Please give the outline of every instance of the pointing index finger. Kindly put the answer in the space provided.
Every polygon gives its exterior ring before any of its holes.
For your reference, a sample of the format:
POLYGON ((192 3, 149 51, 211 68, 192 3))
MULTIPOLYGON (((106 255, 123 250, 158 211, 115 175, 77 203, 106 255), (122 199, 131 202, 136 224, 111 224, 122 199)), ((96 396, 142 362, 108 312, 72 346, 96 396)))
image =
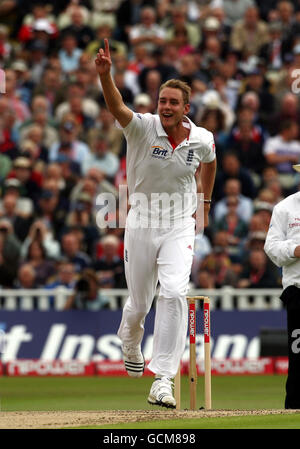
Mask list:
POLYGON ((109 56, 110 52, 109 47, 109 43, 107 38, 104 39, 105 51, 105 55, 108 56, 109 56))

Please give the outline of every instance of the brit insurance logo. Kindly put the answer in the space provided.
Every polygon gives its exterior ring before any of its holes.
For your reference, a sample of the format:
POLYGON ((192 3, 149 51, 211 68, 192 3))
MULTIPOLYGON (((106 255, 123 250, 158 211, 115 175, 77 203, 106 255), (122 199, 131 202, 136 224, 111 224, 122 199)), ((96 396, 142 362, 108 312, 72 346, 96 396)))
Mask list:
POLYGON ((166 159, 166 158, 168 154, 168 150, 164 149, 163 147, 157 146, 151 146, 151 157, 159 159, 166 159))

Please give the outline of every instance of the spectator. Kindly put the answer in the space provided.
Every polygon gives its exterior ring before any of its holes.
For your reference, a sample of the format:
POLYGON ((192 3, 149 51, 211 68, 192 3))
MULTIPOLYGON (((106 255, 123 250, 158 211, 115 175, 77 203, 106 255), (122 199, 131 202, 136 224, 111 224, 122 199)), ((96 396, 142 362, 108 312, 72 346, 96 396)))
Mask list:
POLYGON ((36 240, 29 245, 28 250, 27 256, 25 260, 25 264, 30 265, 34 269, 35 273, 35 282, 36 286, 43 288, 47 283, 50 277, 54 275, 56 271, 54 261, 47 259, 47 254, 45 248, 41 242, 36 240))
POLYGON ((166 31, 166 40, 173 40, 175 35, 176 30, 181 30, 186 28, 187 32, 188 40, 189 44, 195 48, 197 48, 201 41, 202 37, 201 31, 200 27, 196 24, 189 21, 187 15, 187 5, 183 4, 173 5, 171 12, 171 22, 165 25, 166 31))
POLYGON ((24 121, 30 117, 30 111, 26 103, 20 100, 18 96, 17 89, 17 76, 14 70, 8 68, 5 72, 5 88, 6 90, 5 94, 5 98, 9 101, 9 105, 14 111, 15 116, 18 121, 24 121))
POLYGON ((69 76, 77 70, 79 66, 79 59, 82 53, 82 49, 78 47, 77 37, 72 34, 65 34, 62 38, 61 47, 58 54, 62 69, 65 74, 69 76))
POLYGON ((159 26, 156 22, 156 13, 154 8, 148 6, 144 6, 141 11, 140 18, 141 23, 134 25, 131 29, 129 33, 129 41, 132 47, 142 44, 147 50, 147 51, 152 52, 156 49, 164 44, 166 36, 164 29, 159 26))
POLYGON ((269 42, 269 36, 267 24, 264 21, 260 20, 258 7, 252 6, 245 11, 244 18, 236 22, 233 26, 230 37, 230 45, 232 49, 240 53, 242 59, 247 60, 251 56, 259 54, 260 51, 263 45, 269 42))
POLYGON ((28 253, 28 249, 30 245, 33 241, 37 241, 41 242, 46 251, 47 258, 56 260, 60 255, 60 247, 58 241, 55 240, 52 230, 48 228, 46 224, 41 220, 35 220, 31 225, 27 236, 22 245, 21 252, 23 260, 26 258, 28 253))
POLYGON ((30 159, 26 157, 20 156, 15 159, 13 163, 13 167, 12 171, 8 174, 7 178, 13 178, 18 180, 20 184, 20 190, 21 196, 28 197, 35 203, 36 203, 40 193, 41 189, 42 176, 38 173, 34 171, 32 163, 30 159))
POLYGON ((296 121, 288 120, 283 122, 277 135, 268 138, 265 143, 263 150, 267 163, 276 167, 279 173, 282 184, 285 188, 290 188, 294 186, 295 182, 292 165, 299 163, 300 153, 300 143, 297 139, 296 141, 299 131, 298 123, 296 121))
POLYGON ((213 248, 212 253, 206 256, 203 260, 200 266, 200 271, 205 270, 209 272, 212 276, 216 287, 217 288, 227 285, 235 286, 237 280, 237 276, 234 265, 231 260, 228 252, 228 248, 229 244, 227 232, 223 231, 218 231, 214 236, 213 248))
POLYGON ((99 49, 103 46, 103 42, 104 38, 108 38, 110 42, 110 46, 112 55, 117 54, 123 54, 123 55, 127 53, 127 47, 124 41, 114 39, 113 34, 113 29, 114 27, 110 20, 104 19, 97 26, 95 30, 95 39, 86 47, 85 51, 94 58, 96 55, 99 49))
POLYGON ((31 216, 30 218, 23 214, 19 207, 18 200, 18 196, 13 192, 7 191, 3 196, 1 203, 1 209, 0 213, 1 219, 3 218, 9 221, 12 226, 14 234, 20 242, 23 242, 28 233, 31 222, 31 216))
POLYGON ((107 178, 112 180, 116 174, 119 168, 119 160, 116 155, 112 153, 109 149, 109 143, 107 138, 100 134, 101 135, 95 136, 95 140, 92 144, 92 154, 90 158, 85 160, 83 164, 83 174, 86 174, 89 169, 93 167, 98 169, 107 176, 107 178))
POLYGON ((261 125, 254 123, 254 115, 252 109, 245 107, 241 107, 237 116, 237 122, 233 127, 229 135, 226 143, 226 147, 236 152, 239 156, 239 158, 243 166, 250 170, 251 174, 260 175, 266 163, 263 154, 263 146, 268 135, 264 130, 261 125))
POLYGON ((82 270, 91 266, 91 258, 80 249, 81 243, 80 239, 76 233, 72 231, 69 231, 62 236, 61 241, 61 245, 62 257, 66 258, 69 262, 73 264, 77 273, 80 273, 82 270))
POLYGON ((65 310, 75 309, 76 310, 89 310, 94 311, 109 307, 109 299, 101 294, 99 287, 99 283, 97 277, 95 273, 92 269, 87 269, 83 271, 83 272, 78 281, 75 285, 75 293, 70 297, 65 306, 65 310))
POLYGON ((74 267, 74 265, 66 260, 62 259, 63 260, 58 261, 57 267, 57 271, 56 275, 46 286, 47 289, 54 289, 58 287, 65 287, 69 289, 73 289, 75 285, 76 279, 76 273, 74 267))
POLYGON ((71 19, 71 23, 65 27, 61 29, 61 36, 72 34, 76 36, 79 49, 84 50, 90 42, 94 40, 94 32, 91 26, 85 23, 84 13, 79 5, 78 7, 74 7, 70 15, 71 19))
POLYGON ((18 268, 20 256, 21 247, 20 243, 14 234, 12 224, 6 219, 1 219, 0 222, 0 286, 3 288, 12 288, 17 275, 18 268))
POLYGON ((233 196, 237 198, 238 202, 237 209, 237 214, 247 223, 249 222, 252 216, 253 212, 253 203, 251 199, 241 194, 241 184, 239 180, 234 178, 230 178, 225 181, 224 190, 225 196, 215 204, 213 211, 213 216, 216 221, 222 220, 228 211, 228 199, 233 196))
POLYGON ((240 263, 242 262, 242 247, 247 236, 248 232, 248 226, 245 220, 238 215, 237 210, 238 205, 239 201, 238 197, 232 195, 227 197, 227 213, 219 220, 214 224, 215 233, 219 231, 226 231, 228 236, 228 243, 229 247, 228 250, 230 257, 233 262, 240 263))
MULTIPOLYGON (((18 276, 16 284, 16 288, 21 289, 33 289, 37 288, 36 279, 36 274, 34 268, 28 263, 29 264, 24 264, 19 268, 18 272, 18 276)), ((22 309, 22 303, 25 297, 19 297, 19 303, 22 309)))
POLYGON ((249 263, 247 267, 242 272, 239 280, 237 286, 239 288, 278 288, 278 279, 275 277, 273 272, 269 269, 268 264, 267 257, 263 250, 264 249, 255 249, 250 252, 249 259, 249 263))
POLYGON ((118 253, 120 242, 117 236, 108 234, 102 238, 100 242, 102 253, 97 259, 93 265, 93 267, 97 274, 99 281, 99 285, 104 288, 126 288, 126 284, 124 268, 124 264, 120 257, 118 253))
POLYGON ((82 141, 78 138, 80 131, 80 125, 74 114, 70 113, 66 113, 63 117, 60 126, 60 140, 52 145, 49 150, 49 161, 56 161, 60 153, 67 155, 72 161, 81 164, 85 160, 90 157, 90 149, 86 143, 82 141))
POLYGON ((242 20, 247 9, 255 6, 255 2, 252 0, 223 0, 223 5, 225 17, 225 20, 228 25, 232 27, 237 21, 242 20))
POLYGON ((226 180, 230 178, 234 178, 239 180, 241 184, 241 192, 243 195, 252 199, 256 197, 256 188, 254 183, 249 172, 245 167, 241 166, 239 159, 235 153, 231 152, 226 152, 223 157, 221 164, 222 164, 221 168, 217 173, 214 191, 215 200, 218 200, 224 197, 224 187, 226 180))

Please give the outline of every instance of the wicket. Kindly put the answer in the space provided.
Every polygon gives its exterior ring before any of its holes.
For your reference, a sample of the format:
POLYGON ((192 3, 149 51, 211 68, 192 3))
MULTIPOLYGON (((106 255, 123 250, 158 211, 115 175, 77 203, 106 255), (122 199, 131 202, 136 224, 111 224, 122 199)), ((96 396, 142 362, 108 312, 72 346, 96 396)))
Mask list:
MULTIPOLYGON (((189 370, 190 394, 190 410, 196 410, 197 386, 197 375, 196 352, 196 300, 200 300, 203 301, 203 311, 204 333, 204 387, 205 409, 210 410, 212 406, 211 401, 211 359, 210 336, 210 298, 203 296, 196 296, 192 297, 187 297, 189 312, 189 337, 190 347, 189 370)), ((180 365, 174 380, 174 392, 176 403, 176 409, 181 409, 181 367, 180 365)))

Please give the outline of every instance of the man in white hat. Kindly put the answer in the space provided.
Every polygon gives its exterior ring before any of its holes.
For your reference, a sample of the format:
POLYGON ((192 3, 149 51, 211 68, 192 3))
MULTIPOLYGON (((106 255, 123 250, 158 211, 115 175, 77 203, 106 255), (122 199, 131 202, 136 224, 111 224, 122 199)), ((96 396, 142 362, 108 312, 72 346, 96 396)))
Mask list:
MULTIPOLYGON (((281 201, 274 207, 271 220, 264 247, 265 252, 269 257, 278 267, 282 267, 282 279, 283 291, 281 298, 287 310, 288 349, 289 365, 286 387, 285 409, 300 409, 300 385, 299 381, 300 369, 300 279, 300 191, 289 196, 281 201)), ((296 171, 300 173, 300 164, 292 166, 296 171)))

